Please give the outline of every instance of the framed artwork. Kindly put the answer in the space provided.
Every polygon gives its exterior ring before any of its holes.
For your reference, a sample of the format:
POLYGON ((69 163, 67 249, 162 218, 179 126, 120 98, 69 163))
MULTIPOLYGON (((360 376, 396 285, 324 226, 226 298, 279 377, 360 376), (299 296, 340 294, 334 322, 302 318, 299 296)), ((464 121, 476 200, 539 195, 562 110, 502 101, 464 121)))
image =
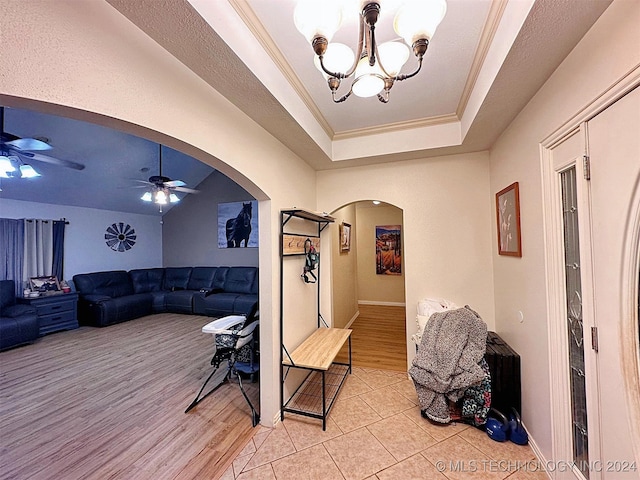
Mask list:
POLYGON ((249 201, 247 202, 238 202, 222 203, 218 204, 218 248, 233 248, 258 247, 258 230, 257 201, 249 201))
POLYGON ((345 222, 342 222, 339 227, 340 245, 340 252, 346 252, 350 251, 351 235, 351 225, 345 222))
POLYGON ((519 201, 519 185, 517 181, 496 194, 497 233, 498 247, 498 254, 517 257, 522 257, 521 240, 520 208, 519 201))
POLYGON ((402 275, 401 230, 401 225, 384 225, 375 227, 376 261, 376 274, 385 275, 402 275))
POLYGON ((40 277, 30 277, 30 289, 35 292, 47 293, 52 292, 61 292, 60 284, 56 276, 44 276, 40 277))

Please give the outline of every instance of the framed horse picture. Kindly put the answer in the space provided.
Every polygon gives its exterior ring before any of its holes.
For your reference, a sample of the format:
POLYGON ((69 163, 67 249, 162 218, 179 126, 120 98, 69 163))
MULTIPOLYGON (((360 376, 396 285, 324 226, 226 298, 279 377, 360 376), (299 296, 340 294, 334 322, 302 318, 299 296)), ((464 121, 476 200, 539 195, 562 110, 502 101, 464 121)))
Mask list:
POLYGON ((252 200, 241 202, 222 203, 218 204, 218 248, 235 248, 258 247, 258 230, 257 201, 252 200))

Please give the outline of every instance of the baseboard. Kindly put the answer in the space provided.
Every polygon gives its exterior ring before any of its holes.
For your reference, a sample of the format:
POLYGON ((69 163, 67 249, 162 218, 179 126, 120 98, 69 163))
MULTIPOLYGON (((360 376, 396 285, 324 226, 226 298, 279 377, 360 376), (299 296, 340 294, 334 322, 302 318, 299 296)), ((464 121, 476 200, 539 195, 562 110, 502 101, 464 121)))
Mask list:
POLYGON ((268 428, 274 428, 278 425, 277 424, 281 422, 281 410, 278 410, 278 411, 273 418, 273 422, 272 424, 273 426, 268 428))
POLYGON ((407 305, 403 302, 392 302, 374 301, 362 300, 358 300, 358 304, 361 305, 368 305, 389 306, 393 306, 404 307, 407 305))
POLYGON ((357 311, 356 312, 349 322, 342 328, 349 329, 354 322, 358 317, 360 313, 361 312, 357 311))
POLYGON ((548 478, 552 480, 551 472, 545 470, 547 470, 545 466, 549 465, 548 461, 542 453, 534 439, 529 433, 527 429, 523 422, 523 426, 527 432, 529 439, 529 444, 532 450, 536 457, 537 461, 537 465, 530 465, 528 469, 530 471, 535 470, 542 471, 544 470, 548 478))

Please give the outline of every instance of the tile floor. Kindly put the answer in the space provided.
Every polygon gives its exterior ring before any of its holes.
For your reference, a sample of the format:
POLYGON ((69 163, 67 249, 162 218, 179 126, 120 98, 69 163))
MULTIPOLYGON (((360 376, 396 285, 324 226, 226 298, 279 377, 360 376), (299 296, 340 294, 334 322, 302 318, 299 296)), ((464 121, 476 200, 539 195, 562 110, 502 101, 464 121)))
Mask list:
POLYGON ((482 431, 464 424, 434 425, 421 417, 415 389, 405 373, 353 367, 353 374, 349 376, 328 418, 326 431, 322 431, 321 421, 293 414, 286 414, 284 421, 272 429, 259 426, 255 435, 222 476, 222 480, 284 479, 301 480, 340 480, 479 479, 540 480, 549 478, 539 468, 533 452, 529 446, 519 446, 510 442, 498 443, 493 441, 482 431))

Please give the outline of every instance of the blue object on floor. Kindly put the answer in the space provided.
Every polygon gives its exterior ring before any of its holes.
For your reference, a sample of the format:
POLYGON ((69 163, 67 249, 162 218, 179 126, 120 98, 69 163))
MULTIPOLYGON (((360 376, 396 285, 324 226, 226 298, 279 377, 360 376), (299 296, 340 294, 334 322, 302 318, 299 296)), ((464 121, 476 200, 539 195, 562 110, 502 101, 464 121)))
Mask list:
POLYGON ((510 424, 505 415, 496 409, 495 408, 491 408, 486 424, 486 431, 489 437, 494 440, 500 442, 505 442, 508 438, 510 424))
POLYGON ((521 445, 526 445, 528 442, 528 435, 526 431, 522 425, 520 416, 517 410, 512 406, 509 418, 509 439, 514 443, 521 445))

